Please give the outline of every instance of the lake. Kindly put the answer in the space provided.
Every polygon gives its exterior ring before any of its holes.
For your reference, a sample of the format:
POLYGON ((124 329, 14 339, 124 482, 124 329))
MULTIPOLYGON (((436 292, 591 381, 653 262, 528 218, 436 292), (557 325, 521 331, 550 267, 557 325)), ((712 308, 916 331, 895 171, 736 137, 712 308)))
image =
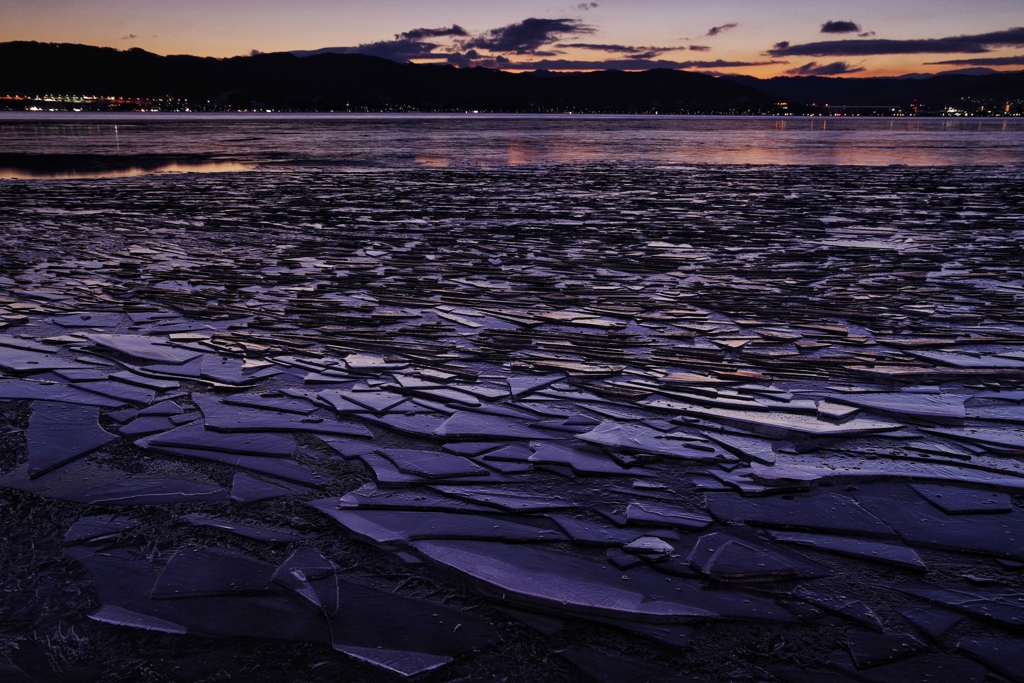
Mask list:
POLYGON ((648 165, 731 164, 914 166, 1014 165, 1024 158, 1024 118, 914 118, 643 116, 416 114, 187 114, 131 113, 111 114, 0 112, 0 177, 127 175, 157 171, 233 171, 256 167, 327 166, 359 168, 432 167, 496 167, 556 164, 629 163, 648 165))

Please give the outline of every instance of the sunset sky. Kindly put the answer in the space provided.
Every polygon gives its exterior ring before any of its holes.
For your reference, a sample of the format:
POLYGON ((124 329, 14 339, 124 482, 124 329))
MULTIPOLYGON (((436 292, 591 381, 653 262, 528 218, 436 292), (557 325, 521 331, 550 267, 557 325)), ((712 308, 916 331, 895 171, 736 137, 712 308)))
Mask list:
POLYGON ((160 54, 190 54, 220 57, 266 52, 343 48, 402 61, 434 62, 522 69, 680 68, 766 77, 789 74, 880 76, 984 66, 1006 70, 1024 70, 1024 0, 861 0, 857 2, 789 0, 598 0, 584 3, 535 0, 47 0, 4 0, 0 5, 0 41, 21 40, 80 43, 120 48, 138 47, 160 54))

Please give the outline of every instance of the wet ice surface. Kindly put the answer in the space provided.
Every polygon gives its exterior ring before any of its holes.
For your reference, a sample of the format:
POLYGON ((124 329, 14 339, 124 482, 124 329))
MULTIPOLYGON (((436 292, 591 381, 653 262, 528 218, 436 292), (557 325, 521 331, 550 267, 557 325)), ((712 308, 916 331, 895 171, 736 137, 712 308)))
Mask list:
POLYGON ((935 680, 1017 680, 1024 624, 1024 308, 1024 198, 1017 169, 670 167, 604 165, 482 171, 416 170, 279 173, 1 184, 0 313, 0 508, 2 515, 0 672, 14 680, 85 679, 113 665, 126 678, 194 681, 224 671, 253 680, 607 680, 935 680))

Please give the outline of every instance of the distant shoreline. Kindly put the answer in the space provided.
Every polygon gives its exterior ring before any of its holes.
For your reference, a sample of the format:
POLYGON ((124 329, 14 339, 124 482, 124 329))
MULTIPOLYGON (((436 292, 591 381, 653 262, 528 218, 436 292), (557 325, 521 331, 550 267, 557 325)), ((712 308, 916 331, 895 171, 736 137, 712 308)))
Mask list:
POLYGON ((456 111, 329 111, 229 110, 196 110, 120 109, 116 110, 0 108, 0 120, 17 120, 17 115, 25 114, 25 119, 44 115, 100 116, 105 117, 147 115, 220 118, 226 116, 238 116, 294 118, 298 117, 319 118, 343 117, 384 118, 543 118, 562 119, 570 116, 592 118, 748 118, 777 119, 808 119, 825 120, 834 118, 859 119, 1024 119, 1024 113, 973 112, 957 113, 888 113, 866 114, 838 113, 805 113, 793 114, 769 112, 752 112, 748 113, 720 112, 683 113, 667 112, 574 112, 456 111))

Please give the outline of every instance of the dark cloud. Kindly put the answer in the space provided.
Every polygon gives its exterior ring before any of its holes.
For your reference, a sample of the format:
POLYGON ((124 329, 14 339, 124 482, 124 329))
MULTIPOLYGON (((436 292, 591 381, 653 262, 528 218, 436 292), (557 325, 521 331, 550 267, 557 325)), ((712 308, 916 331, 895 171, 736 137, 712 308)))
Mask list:
POLYGON ((708 36, 716 36, 725 31, 730 30, 737 27, 738 23, 732 22, 734 23, 729 23, 719 26, 712 27, 705 35, 708 36))
POLYGON ((138 36, 135 34, 128 34, 120 37, 121 40, 129 40, 136 39, 138 36))
POLYGON ((426 38, 451 37, 468 37, 469 35, 463 28, 454 23, 451 27, 444 27, 432 29, 426 28, 417 28, 400 34, 396 34, 396 40, 402 40, 421 41, 426 38))
POLYGON ((529 18, 523 21, 488 31, 483 35, 466 42, 464 47, 484 49, 493 52, 505 52, 519 54, 535 54, 540 47, 552 42, 565 35, 578 35, 594 33, 594 29, 574 19, 562 18, 556 19, 529 18))
POLYGON ((691 51, 705 52, 711 50, 710 46, 696 45, 691 45, 687 48, 691 51))
POLYGON ((1016 27, 1003 31, 974 35, 966 35, 935 39, 889 40, 883 39, 825 41, 807 44, 791 45, 787 42, 778 43, 767 53, 772 56, 855 56, 897 54, 943 53, 984 53, 995 47, 1024 47, 1024 27, 1016 27))
POLYGON ((864 71, 864 67, 855 67, 841 61, 825 64, 819 64, 816 62, 810 62, 801 66, 786 71, 787 75, 802 76, 830 76, 853 73, 864 71))
POLYGON ((592 9, 596 9, 600 5, 594 1, 589 3, 581 3, 576 6, 576 10, 588 11, 592 9))
POLYGON ((438 54, 434 52, 440 45, 431 42, 403 39, 386 41, 364 44, 354 47, 333 47, 310 51, 295 51, 291 53, 301 58, 325 53, 348 54, 361 54, 378 57, 398 62, 405 62, 412 59, 443 58, 447 54, 438 54))
POLYGON ((820 33, 838 34, 843 33, 858 33, 862 30, 859 25, 852 21, 841 21, 826 21, 821 27, 820 33))
POLYGON ((1019 56, 999 57, 950 60, 925 63, 931 65, 956 65, 979 66, 1001 66, 1024 65, 1024 55, 1019 56))
POLYGON ((864 38, 868 37, 872 37, 876 35, 876 31, 869 31, 867 32, 863 32, 858 34, 858 37, 864 38))

